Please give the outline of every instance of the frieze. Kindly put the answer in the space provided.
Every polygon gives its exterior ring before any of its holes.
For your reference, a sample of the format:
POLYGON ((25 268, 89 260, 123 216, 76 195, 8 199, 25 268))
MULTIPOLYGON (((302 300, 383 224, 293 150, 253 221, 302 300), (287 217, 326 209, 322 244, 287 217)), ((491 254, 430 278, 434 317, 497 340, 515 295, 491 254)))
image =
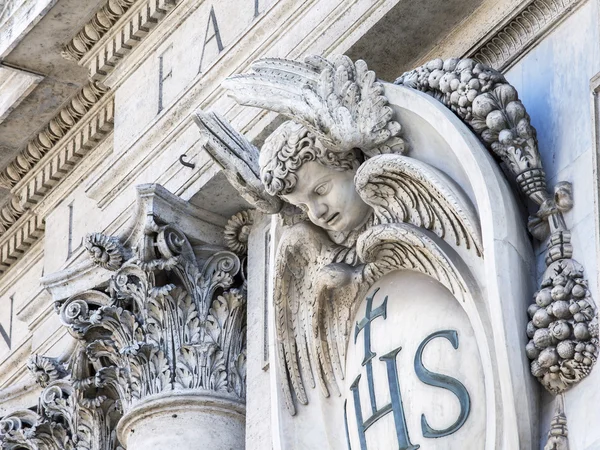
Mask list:
POLYGON ((505 24, 480 41, 474 48, 467 52, 466 56, 503 72, 507 70, 524 54, 568 15, 585 2, 579 0, 535 0, 527 3, 525 7, 520 10, 505 24))

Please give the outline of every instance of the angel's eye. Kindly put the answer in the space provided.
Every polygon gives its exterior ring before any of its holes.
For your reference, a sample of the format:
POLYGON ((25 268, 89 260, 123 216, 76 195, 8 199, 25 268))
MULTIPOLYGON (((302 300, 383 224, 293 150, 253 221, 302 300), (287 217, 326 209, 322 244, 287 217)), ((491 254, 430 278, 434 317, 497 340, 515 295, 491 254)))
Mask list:
POLYGON ((327 194, 329 189, 329 182, 325 182, 317 186, 314 190, 315 193, 320 196, 327 194))

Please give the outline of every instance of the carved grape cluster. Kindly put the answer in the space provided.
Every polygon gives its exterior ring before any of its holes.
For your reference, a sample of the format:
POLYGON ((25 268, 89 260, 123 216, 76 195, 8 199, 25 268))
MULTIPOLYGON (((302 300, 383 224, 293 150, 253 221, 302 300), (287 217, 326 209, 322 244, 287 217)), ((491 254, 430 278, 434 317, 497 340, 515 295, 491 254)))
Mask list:
POLYGON ((528 312, 531 319, 527 326, 527 334, 530 340, 526 347, 527 356, 532 360, 531 371, 550 392, 559 393, 588 374, 596 360, 598 351, 598 323, 595 307, 581 269, 571 260, 558 261, 553 269, 554 274, 543 281, 540 289, 534 296, 535 303, 529 306, 528 312))
POLYGON ((394 84, 402 84, 426 92, 433 91, 435 96, 465 120, 470 121, 472 117, 472 103, 479 94, 488 92, 499 83, 505 83, 505 79, 499 72, 471 59, 450 58, 446 60, 438 59, 433 60, 418 68, 404 74, 396 80, 394 84))
POLYGON ((515 177, 524 194, 540 205, 547 197, 545 178, 537 148, 536 132, 530 123, 530 119, 521 101, 515 88, 508 83, 500 72, 472 59, 451 58, 444 61, 440 59, 433 60, 418 68, 404 74, 394 81, 399 84, 422 91, 439 100, 470 126, 492 152, 506 164, 515 177))

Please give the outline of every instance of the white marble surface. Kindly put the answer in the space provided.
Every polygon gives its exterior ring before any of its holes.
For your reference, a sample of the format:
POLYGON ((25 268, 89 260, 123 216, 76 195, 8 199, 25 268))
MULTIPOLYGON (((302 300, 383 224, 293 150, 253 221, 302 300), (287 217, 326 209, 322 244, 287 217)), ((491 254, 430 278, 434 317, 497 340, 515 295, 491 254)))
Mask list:
MULTIPOLYGON (((401 346, 396 359, 399 376, 399 382, 410 441, 424 450, 449 450, 459 448, 471 450, 485 449, 486 419, 486 403, 483 371, 476 337, 466 314, 457 300, 442 285, 428 277, 409 271, 399 271, 387 275, 374 285, 369 295, 379 288, 373 300, 373 309, 380 307, 387 295, 387 316, 374 319, 371 323, 371 350, 378 355, 372 360, 374 382, 377 404, 379 409, 391 401, 385 363, 378 359, 383 355, 401 346), (455 432, 447 436, 438 438, 423 438, 420 415, 424 414, 430 426, 438 431, 448 428, 457 420, 461 409, 457 396, 445 389, 426 385, 418 379, 415 369, 415 354, 421 342, 431 334, 443 330, 455 330, 458 334, 458 350, 445 338, 436 338, 427 345, 423 353, 423 365, 430 371, 453 377, 465 386, 471 401, 470 412, 464 424, 455 432)), ((371 415, 366 369, 360 365, 365 354, 363 329, 354 343, 354 326, 351 331, 346 368, 346 383, 343 394, 347 402, 348 420, 352 448, 359 448, 355 411, 350 386, 360 374, 359 390, 361 398, 363 419, 368 419, 371 415)), ((392 413, 384 416, 366 431, 368 449, 379 450, 390 449, 398 446, 392 413)), ((365 316, 366 302, 363 300, 353 323, 358 322, 365 316)))
POLYGON ((4 119, 37 85, 41 81, 43 76, 24 71, 4 66, 0 66, 0 124, 4 119))
MULTIPOLYGON (((600 34, 598 2, 588 1, 561 24, 506 73, 507 79, 516 87, 538 133, 539 147, 550 187, 561 180, 573 182, 574 208, 564 216, 567 224, 572 230, 572 241, 575 259, 584 265, 593 297, 598 303, 598 259, 595 232, 595 224, 600 218, 594 206, 596 193, 593 188, 593 177, 597 176, 593 168, 592 154, 595 150, 592 141, 592 119, 589 80, 600 71, 600 34)), ((571 449, 590 450, 598 448, 600 436, 596 425, 600 420, 600 410, 592 406, 600 403, 600 371, 597 366, 589 376, 566 394, 565 403, 571 449)), ((550 396, 544 393, 542 415, 541 436, 546 435, 553 412, 554 405, 550 396)), ((538 279, 543 272, 545 244, 537 246, 538 279)))

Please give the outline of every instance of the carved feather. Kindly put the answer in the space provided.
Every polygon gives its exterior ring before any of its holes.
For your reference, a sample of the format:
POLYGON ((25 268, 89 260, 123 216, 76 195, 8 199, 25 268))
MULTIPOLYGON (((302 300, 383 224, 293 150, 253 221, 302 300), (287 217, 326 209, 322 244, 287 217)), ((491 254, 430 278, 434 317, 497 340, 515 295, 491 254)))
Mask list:
POLYGON ((232 127, 226 119, 214 112, 206 113, 200 110, 195 113, 194 118, 201 131, 207 138, 206 149, 224 169, 224 173, 232 185, 244 199, 261 211, 270 214, 278 213, 282 208, 284 204, 279 198, 268 194, 260 180, 260 173, 258 161, 259 153, 258 149, 232 127))
POLYGON ((324 145, 334 151, 345 152, 358 147, 368 155, 404 151, 403 141, 399 137, 400 125, 393 120, 393 113, 383 93, 383 87, 376 79, 374 72, 369 71, 364 61, 353 62, 345 55, 334 55, 328 60, 318 56, 307 57, 304 63, 273 58, 260 60, 252 64, 250 73, 229 77, 222 84, 240 104, 258 107, 282 114, 310 129, 324 145))
POLYGON ((364 232, 357 241, 357 251, 362 259, 366 264, 363 269, 364 283, 370 285, 386 274, 394 270, 405 269, 416 271, 435 278, 459 299, 466 291, 465 283, 454 265, 436 243, 422 229, 412 225, 403 223, 378 224, 364 232))
POLYGON ((306 384, 313 388, 318 384, 326 398, 332 392, 339 396, 338 379, 343 379, 344 373, 343 365, 347 332, 350 318, 348 310, 358 297, 359 285, 353 282, 354 267, 334 262, 343 254, 322 230, 311 224, 303 222, 286 229, 280 240, 276 262, 274 293, 279 371, 287 380, 282 383, 287 407, 295 415, 294 395, 302 405, 308 402, 306 384), (340 330, 345 330, 341 336, 340 330))
POLYGON ((379 155, 368 160, 360 167, 355 178, 356 189, 365 202, 374 208, 374 225, 405 222, 431 231, 453 245, 459 246, 463 245, 468 249, 472 249, 481 257, 482 249, 479 224, 471 203, 464 193, 454 186, 448 177, 426 163, 400 155, 379 155))

